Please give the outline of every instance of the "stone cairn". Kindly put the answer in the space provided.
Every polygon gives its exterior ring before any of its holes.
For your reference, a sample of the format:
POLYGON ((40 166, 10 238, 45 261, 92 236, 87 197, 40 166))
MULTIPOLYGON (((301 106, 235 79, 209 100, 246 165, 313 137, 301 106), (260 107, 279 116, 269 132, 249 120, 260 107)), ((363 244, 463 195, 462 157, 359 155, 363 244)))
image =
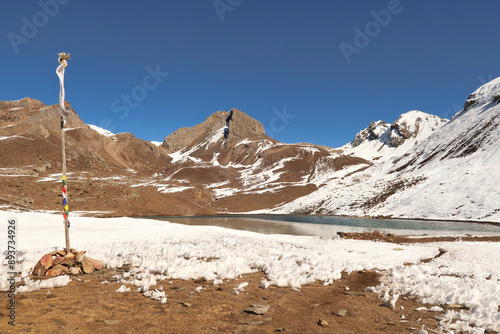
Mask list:
POLYGON ((92 273, 96 270, 100 270, 102 267, 102 262, 91 258, 85 255, 86 251, 78 251, 72 248, 71 248, 69 253, 65 250, 57 250, 44 255, 38 262, 34 268, 33 274, 36 276, 40 276, 53 277, 65 274, 77 275, 83 273, 88 274, 92 273))

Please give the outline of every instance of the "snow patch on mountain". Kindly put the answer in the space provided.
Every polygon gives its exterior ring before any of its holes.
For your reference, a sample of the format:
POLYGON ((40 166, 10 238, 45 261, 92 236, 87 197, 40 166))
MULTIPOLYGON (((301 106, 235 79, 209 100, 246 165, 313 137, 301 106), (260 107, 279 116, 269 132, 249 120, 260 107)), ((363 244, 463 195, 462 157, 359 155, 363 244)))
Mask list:
POLYGON ((88 124, 89 127, 100 134, 109 138, 115 139, 116 141, 116 134, 115 134, 110 131, 97 126, 96 125, 88 124))
POLYGON ((0 136, 0 141, 5 140, 10 140, 18 138, 30 140, 33 140, 24 136, 18 135, 12 135, 10 136, 0 136))
POLYGON ((222 141, 224 137, 224 132, 225 126, 212 133, 207 137, 206 137, 204 141, 200 142, 189 148, 184 148, 176 152, 169 154, 172 159, 172 163, 185 162, 186 160, 190 160, 194 162, 201 162, 202 160, 198 158, 191 156, 196 152, 202 149, 206 151, 209 147, 213 146, 217 143, 222 141))

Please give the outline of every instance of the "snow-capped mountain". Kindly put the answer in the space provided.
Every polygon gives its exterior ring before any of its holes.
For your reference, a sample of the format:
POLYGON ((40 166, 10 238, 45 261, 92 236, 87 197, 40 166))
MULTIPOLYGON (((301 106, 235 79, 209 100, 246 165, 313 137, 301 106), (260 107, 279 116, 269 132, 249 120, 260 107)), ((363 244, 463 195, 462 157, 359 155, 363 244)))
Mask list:
POLYGON ((410 190, 404 192, 387 203, 381 212, 410 216, 421 216, 423 211, 429 217, 454 218, 473 220, 500 221, 500 77, 481 87, 468 97, 463 110, 437 132, 433 134, 409 153, 394 161, 390 172, 404 177, 410 175, 426 178, 422 183, 410 190))
POLYGON ((436 130, 448 122, 448 120, 416 110, 413 110, 401 115, 396 121, 391 124, 381 121, 373 122, 365 129, 358 133, 353 141, 342 147, 346 154, 358 156, 368 159, 385 161, 393 157, 401 156, 409 150, 425 139, 436 130))
MULTIPOLYGON (((499 124, 500 78, 481 87, 468 98, 463 110, 449 120, 414 110, 405 113, 392 123, 377 120, 358 133, 351 142, 337 149, 305 143, 295 144, 281 143, 267 136, 261 123, 239 110, 218 111, 193 128, 182 128, 167 136, 161 145, 137 139, 131 134, 113 134, 94 126, 87 126, 72 109, 66 131, 68 158, 70 206, 75 210, 100 211, 112 215, 184 215, 245 212, 343 215, 495 221, 500 222, 499 124)), ((7 190, 0 195, 0 207, 58 210, 60 205, 57 195, 61 160, 58 106, 46 106, 38 101, 27 98, 19 101, 0 102, 0 156, 5 163, 0 170, 0 185, 7 190)))
MULTIPOLYGON (((402 115, 395 123, 403 124, 403 119, 411 136, 404 135, 405 141, 397 147, 391 147, 388 137, 395 127, 401 135, 400 130, 392 125, 380 136, 380 129, 370 141, 369 136, 343 147, 349 154, 361 156, 383 162, 373 164, 370 168, 342 180, 333 180, 316 192, 284 205, 276 211, 291 213, 306 212, 363 216, 383 216, 413 218, 488 221, 500 222, 500 105, 500 77, 481 87, 468 98, 463 109, 449 122, 420 112, 412 112, 402 115), (409 122, 404 119, 411 118, 415 121, 409 122)), ((383 123, 373 124, 364 133, 387 127, 383 123)))

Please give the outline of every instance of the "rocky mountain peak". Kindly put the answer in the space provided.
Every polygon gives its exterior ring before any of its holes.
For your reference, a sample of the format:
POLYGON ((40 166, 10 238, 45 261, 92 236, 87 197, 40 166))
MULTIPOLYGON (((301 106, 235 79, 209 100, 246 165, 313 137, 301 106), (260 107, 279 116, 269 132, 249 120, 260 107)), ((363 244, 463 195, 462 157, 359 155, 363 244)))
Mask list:
POLYGON ((193 146, 201 142, 208 141, 212 142, 222 140, 231 143, 236 143, 244 139, 256 140, 268 138, 265 134, 264 126, 259 122, 240 110, 234 108, 228 111, 218 111, 207 118, 204 122, 189 128, 185 127, 179 129, 166 137, 162 145, 169 153, 173 153, 187 147, 193 146))
POLYGON ((407 140, 411 138, 415 140, 422 140, 437 128, 445 124, 448 120, 416 110, 410 110, 399 117, 396 121, 391 124, 383 121, 373 121, 368 127, 357 134, 354 140, 349 143, 351 148, 355 148, 365 143, 376 141, 381 143, 386 146, 393 148, 399 147, 407 140))
POLYGON ((390 127, 389 123, 380 120, 371 122, 369 126, 366 129, 362 130, 356 134, 355 139, 351 143, 353 147, 359 146, 363 142, 366 140, 376 140, 380 138, 386 131, 390 127))
POLYGON ((237 139, 258 139, 255 137, 265 136, 265 131, 264 127, 261 122, 256 120, 245 113, 237 109, 234 108, 229 111, 228 119, 227 117, 229 132, 229 137, 231 134, 237 137, 237 139))
POLYGON ((499 77, 485 84, 480 87, 468 97, 464 105, 464 110, 462 111, 466 111, 473 106, 480 104, 484 104, 493 103, 497 104, 500 103, 500 77, 499 77))
POLYGON ((397 147, 404 143, 408 139, 417 137, 424 127, 428 130, 432 131, 445 124, 447 120, 437 116, 428 114, 417 110, 412 110, 403 114, 393 123, 391 125, 387 132, 387 144, 392 147, 397 147))

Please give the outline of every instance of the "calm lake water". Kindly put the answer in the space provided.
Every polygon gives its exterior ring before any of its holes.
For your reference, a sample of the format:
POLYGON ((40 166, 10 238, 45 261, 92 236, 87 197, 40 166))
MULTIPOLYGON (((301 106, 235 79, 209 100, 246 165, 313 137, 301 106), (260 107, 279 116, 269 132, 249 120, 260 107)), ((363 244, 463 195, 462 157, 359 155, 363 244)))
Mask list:
POLYGON ((500 225, 479 224, 475 223, 432 221, 388 219, 365 219, 330 216, 306 216, 284 215, 222 215, 220 216, 176 217, 149 217, 147 218, 162 220, 188 225, 207 226, 207 225, 268 234, 283 234, 317 236, 335 236, 338 231, 349 232, 378 231, 406 235, 462 235, 466 234, 479 235, 500 235, 500 225))

